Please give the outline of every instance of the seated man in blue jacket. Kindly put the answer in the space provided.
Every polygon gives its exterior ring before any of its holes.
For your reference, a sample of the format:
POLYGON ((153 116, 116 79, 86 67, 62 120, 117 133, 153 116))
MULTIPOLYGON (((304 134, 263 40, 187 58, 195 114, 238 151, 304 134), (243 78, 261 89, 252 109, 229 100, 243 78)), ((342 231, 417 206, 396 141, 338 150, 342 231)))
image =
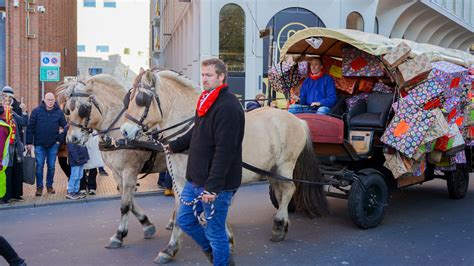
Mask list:
POLYGON ((323 65, 321 58, 312 58, 310 62, 310 67, 311 73, 303 82, 300 92, 300 97, 294 96, 296 101, 300 104, 294 104, 289 107, 289 112, 294 113, 310 113, 327 114, 336 102, 336 91, 333 79, 328 75, 323 73, 322 70, 323 65))

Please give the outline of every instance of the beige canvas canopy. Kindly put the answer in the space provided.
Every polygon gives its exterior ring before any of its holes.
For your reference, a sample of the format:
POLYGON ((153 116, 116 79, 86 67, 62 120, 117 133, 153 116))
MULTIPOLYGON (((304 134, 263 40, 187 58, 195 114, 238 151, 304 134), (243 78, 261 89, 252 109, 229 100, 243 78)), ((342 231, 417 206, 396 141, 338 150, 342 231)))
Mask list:
POLYGON ((316 27, 298 31, 291 37, 288 40, 280 51, 280 60, 283 60, 287 54, 314 55, 324 55, 341 58, 342 56, 342 47, 347 44, 354 46, 358 49, 373 55, 379 56, 385 54, 402 41, 406 42, 412 49, 412 56, 424 53, 429 57, 432 62, 441 61, 448 61, 465 67, 469 67, 474 64, 474 56, 459 50, 450 49, 428 44, 420 44, 412 41, 399 39, 390 39, 381 35, 346 29, 338 29, 320 28, 316 27), (322 44, 317 50, 305 40, 312 37, 318 37, 322 39, 322 44))

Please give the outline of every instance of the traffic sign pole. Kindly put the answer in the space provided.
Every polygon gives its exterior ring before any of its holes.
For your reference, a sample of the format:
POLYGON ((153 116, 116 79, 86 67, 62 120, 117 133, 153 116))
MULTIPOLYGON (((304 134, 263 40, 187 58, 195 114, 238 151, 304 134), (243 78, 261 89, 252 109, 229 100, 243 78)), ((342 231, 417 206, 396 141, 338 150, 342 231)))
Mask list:
POLYGON ((43 102, 44 99, 44 80, 42 83, 42 87, 41 98, 43 102))

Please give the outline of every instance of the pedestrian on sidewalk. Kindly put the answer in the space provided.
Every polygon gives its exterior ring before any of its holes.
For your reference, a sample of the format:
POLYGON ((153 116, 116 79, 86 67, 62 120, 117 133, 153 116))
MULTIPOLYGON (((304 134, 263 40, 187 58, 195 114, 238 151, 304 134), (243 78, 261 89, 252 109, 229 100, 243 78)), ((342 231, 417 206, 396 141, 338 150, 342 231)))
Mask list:
MULTIPOLYGON (((62 142, 58 150, 57 156, 58 162, 62 170, 66 176, 69 181, 71 170, 68 160, 68 154, 66 142, 64 142, 66 141, 62 142)), ((69 128, 68 124, 64 130, 64 134, 67 135, 67 132, 69 128)), ((64 112, 64 108, 65 102, 60 105, 61 110, 64 112)), ((61 128, 60 131, 61 133, 61 128)))
POLYGON ((65 198, 75 200, 85 197, 85 195, 80 195, 79 192, 80 185, 80 181, 83 176, 83 171, 84 165, 89 159, 87 148, 85 146, 69 143, 68 142, 67 146, 69 158, 69 163, 71 166, 71 176, 70 176, 67 188, 67 194, 65 198))
POLYGON ((16 251, 13 248, 10 244, 4 237, 0 235, 0 256, 4 257, 4 258, 10 266, 25 266, 27 265, 24 259, 20 258, 16 251))
POLYGON ((5 122, 5 114, 2 100, 0 100, 0 164, 0 206, 8 206, 10 201, 3 199, 6 194, 7 186, 6 174, 5 172, 9 162, 9 148, 11 135, 12 131, 10 126, 5 122))
POLYGON ((164 196, 174 196, 174 193, 172 187, 172 178, 167 170, 164 172, 160 172, 159 174, 158 183, 158 187, 164 189, 164 196))
POLYGON ((83 195, 89 194, 90 195, 96 195, 97 185, 96 179, 97 175, 97 168, 105 166, 104 165, 99 147, 99 136, 91 136, 88 140, 85 145, 87 149, 89 155, 89 159, 84 166, 84 176, 81 180, 80 185, 80 194, 83 195))
POLYGON ((229 243, 225 226, 229 207, 233 196, 241 184, 242 172, 242 144, 245 120, 244 112, 238 100, 225 83, 227 79, 227 67, 224 62, 216 58, 202 61, 201 68, 202 86, 204 90, 198 100, 194 127, 185 134, 165 147, 166 151, 179 153, 189 150, 186 177, 187 181, 180 196, 185 202, 191 202, 200 196, 202 197, 201 202, 194 206, 181 203, 177 214, 176 221, 180 228, 197 242, 211 263, 215 265, 229 265, 231 261, 229 243), (211 217, 204 228, 199 222, 194 211, 199 215, 204 211, 206 217, 211 217), (214 211, 211 215, 211 204, 214 204, 214 211))
POLYGON ((14 96, 13 88, 6 86, 2 89, 2 93, 5 115, 5 121, 9 124, 12 129, 12 135, 10 139, 9 154, 9 164, 6 170, 7 188, 7 193, 4 199, 14 201, 24 201, 23 197, 23 162, 25 146, 23 138, 24 135, 22 131, 25 126, 26 128, 28 121, 28 115, 26 112, 26 108, 25 104, 17 102, 14 96))
POLYGON ((45 161, 47 165, 47 171, 46 180, 47 192, 51 194, 55 193, 53 186, 55 170, 56 157, 60 144, 64 141, 66 133, 65 128, 67 123, 63 112, 59 107, 55 100, 55 97, 53 93, 47 93, 45 96, 44 101, 37 107, 33 109, 27 128, 27 139, 26 141, 28 150, 32 149, 34 144, 34 150, 36 161, 36 179, 37 189, 35 195, 37 196, 41 196, 43 192, 43 172, 45 161), (60 128, 62 128, 63 132, 60 132, 60 128))

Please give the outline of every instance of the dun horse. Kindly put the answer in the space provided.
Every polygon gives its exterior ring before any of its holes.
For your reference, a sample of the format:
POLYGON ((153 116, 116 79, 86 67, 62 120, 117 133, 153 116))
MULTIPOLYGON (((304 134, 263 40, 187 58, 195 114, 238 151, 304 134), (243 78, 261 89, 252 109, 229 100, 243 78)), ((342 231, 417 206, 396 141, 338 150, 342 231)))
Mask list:
MULTIPOLYGON (((126 88, 113 77, 108 75, 98 75, 91 78, 84 83, 80 82, 72 82, 64 84, 57 89, 58 98, 64 103, 64 109, 70 125, 67 135, 67 141, 74 143, 84 143, 92 130, 102 131, 108 128, 124 107, 123 100, 127 92, 126 88)), ((122 196, 120 211, 121 219, 117 232, 110 239, 107 248, 120 248, 128 232, 128 215, 130 210, 142 224, 145 239, 151 238, 155 233, 155 227, 149 220, 145 213, 138 205, 133 196, 137 180, 137 176, 145 162, 150 158, 150 152, 126 149, 102 152, 104 162, 112 172, 113 176, 117 183, 122 196)), ((164 171, 166 167, 164 156, 159 154, 156 158, 152 172, 164 171)), ((108 135, 113 138, 123 138, 119 131, 111 131, 108 135)), ((115 125, 120 125, 123 121, 122 117, 115 125)))
MULTIPOLYGON (((243 161, 264 170, 270 171, 289 178, 310 181, 318 181, 322 179, 319 170, 318 163, 314 155, 308 127, 306 123, 285 111, 272 108, 262 108, 246 114, 245 133, 243 143, 243 161)), ((160 71, 148 70, 137 77, 130 99, 130 103, 127 112, 128 120, 121 127, 122 134, 128 139, 134 139, 141 136, 143 128, 166 128, 194 116, 196 103, 200 92, 190 81, 177 73, 168 70, 160 71)), ((294 194, 297 208, 312 217, 328 212, 327 201, 323 192, 323 186, 279 181, 269 177, 270 184, 279 203, 279 207, 274 218, 271 241, 280 241, 284 239, 288 228, 289 217, 287 207, 294 194)), ((185 173, 187 156, 182 154, 172 154, 168 163, 173 167, 173 176, 177 191, 181 191, 185 182, 185 173)), ((178 250, 181 232, 178 225, 175 225, 173 233, 167 247, 159 253, 155 261, 164 262, 171 260, 178 250)), ((242 183, 257 181, 261 179, 260 175, 244 169, 242 183)), ((165 137, 176 132, 179 128, 163 132, 165 137)))

